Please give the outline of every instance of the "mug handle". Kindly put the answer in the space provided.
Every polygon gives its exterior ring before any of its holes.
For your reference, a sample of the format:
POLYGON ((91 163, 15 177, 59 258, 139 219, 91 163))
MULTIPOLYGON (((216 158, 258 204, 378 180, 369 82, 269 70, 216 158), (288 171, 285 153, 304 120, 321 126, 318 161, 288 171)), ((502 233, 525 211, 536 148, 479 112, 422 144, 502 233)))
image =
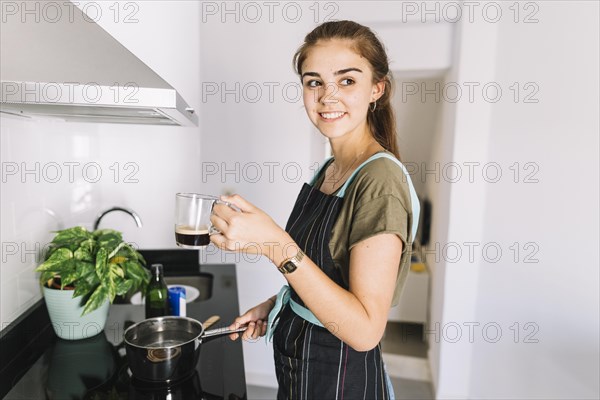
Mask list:
MULTIPOLYGON (((212 208, 213 208, 215 204, 222 204, 226 205, 234 210, 241 213, 241 209, 229 202, 224 201, 217 199, 218 200, 214 200, 214 201, 211 208, 211 215, 212 213, 212 208)), ((209 235, 218 234, 222 233, 217 229, 215 228, 211 222, 210 223, 209 221, 208 230, 209 235)))

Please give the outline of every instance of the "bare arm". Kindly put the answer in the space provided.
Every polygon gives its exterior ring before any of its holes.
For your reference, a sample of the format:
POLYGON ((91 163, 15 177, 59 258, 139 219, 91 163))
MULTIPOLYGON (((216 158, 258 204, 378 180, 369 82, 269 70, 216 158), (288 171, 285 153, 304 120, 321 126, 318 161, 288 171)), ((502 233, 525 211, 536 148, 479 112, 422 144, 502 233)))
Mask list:
MULTIPOLYGON (((349 290, 345 290, 334 282, 311 260, 305 257, 297 270, 284 276, 307 306, 331 333, 358 351, 367 351, 375 347, 381 339, 387 322, 387 318, 394 291, 402 249, 402 241, 395 234, 380 234, 360 242, 350 252, 350 275, 349 290)), ((284 260, 274 256, 273 263, 278 265, 284 260)))

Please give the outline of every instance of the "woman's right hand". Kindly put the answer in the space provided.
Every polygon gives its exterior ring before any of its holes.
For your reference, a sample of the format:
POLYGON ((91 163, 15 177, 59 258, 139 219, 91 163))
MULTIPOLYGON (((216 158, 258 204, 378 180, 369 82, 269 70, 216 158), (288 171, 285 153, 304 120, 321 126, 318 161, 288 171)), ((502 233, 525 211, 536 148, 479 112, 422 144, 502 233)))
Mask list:
MULTIPOLYGON (((255 340, 266 334, 268 320, 268 316, 275 304, 275 300, 271 298, 257 305, 235 319, 233 323, 229 327, 229 329, 236 329, 247 324, 247 329, 243 332, 242 337, 243 340, 255 340)), ((229 335, 230 340, 235 340, 240 336, 237 332, 229 335)))

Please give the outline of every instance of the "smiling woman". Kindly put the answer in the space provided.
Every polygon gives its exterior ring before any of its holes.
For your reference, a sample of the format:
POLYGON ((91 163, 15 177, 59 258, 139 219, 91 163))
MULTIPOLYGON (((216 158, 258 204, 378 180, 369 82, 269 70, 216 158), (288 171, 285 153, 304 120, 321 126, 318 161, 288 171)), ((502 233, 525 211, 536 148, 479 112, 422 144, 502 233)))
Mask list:
POLYGON ((259 252, 272 261, 288 282, 279 293, 237 318, 233 325, 249 324, 243 339, 254 339, 265 335, 273 341, 276 372, 279 385, 278 399, 306 398, 393 399, 394 395, 383 361, 379 344, 384 331, 390 306, 396 303, 408 272, 411 249, 419 214, 419 204, 408 173, 398 159, 394 118, 389 102, 392 90, 386 53, 381 43, 370 29, 350 20, 323 23, 305 37, 305 41, 294 57, 295 67, 302 81, 304 105, 309 119, 329 141, 334 155, 309 185, 304 183, 284 231, 265 213, 238 195, 223 198, 239 208, 241 213, 223 205, 215 205, 211 221, 221 233, 211 236, 211 241, 223 249, 259 252))

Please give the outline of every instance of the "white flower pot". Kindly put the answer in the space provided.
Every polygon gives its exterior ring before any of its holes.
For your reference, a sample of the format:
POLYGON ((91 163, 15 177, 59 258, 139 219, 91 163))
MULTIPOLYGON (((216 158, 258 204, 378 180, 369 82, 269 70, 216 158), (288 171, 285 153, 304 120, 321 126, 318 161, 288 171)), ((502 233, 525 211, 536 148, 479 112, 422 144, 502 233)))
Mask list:
POLYGON ((84 307, 83 296, 72 298, 73 290, 65 290, 53 289, 43 286, 43 291, 45 300, 53 328, 58 337, 68 340, 77 340, 91 337, 103 332, 107 318, 110 304, 108 300, 97 309, 81 317, 84 307))

